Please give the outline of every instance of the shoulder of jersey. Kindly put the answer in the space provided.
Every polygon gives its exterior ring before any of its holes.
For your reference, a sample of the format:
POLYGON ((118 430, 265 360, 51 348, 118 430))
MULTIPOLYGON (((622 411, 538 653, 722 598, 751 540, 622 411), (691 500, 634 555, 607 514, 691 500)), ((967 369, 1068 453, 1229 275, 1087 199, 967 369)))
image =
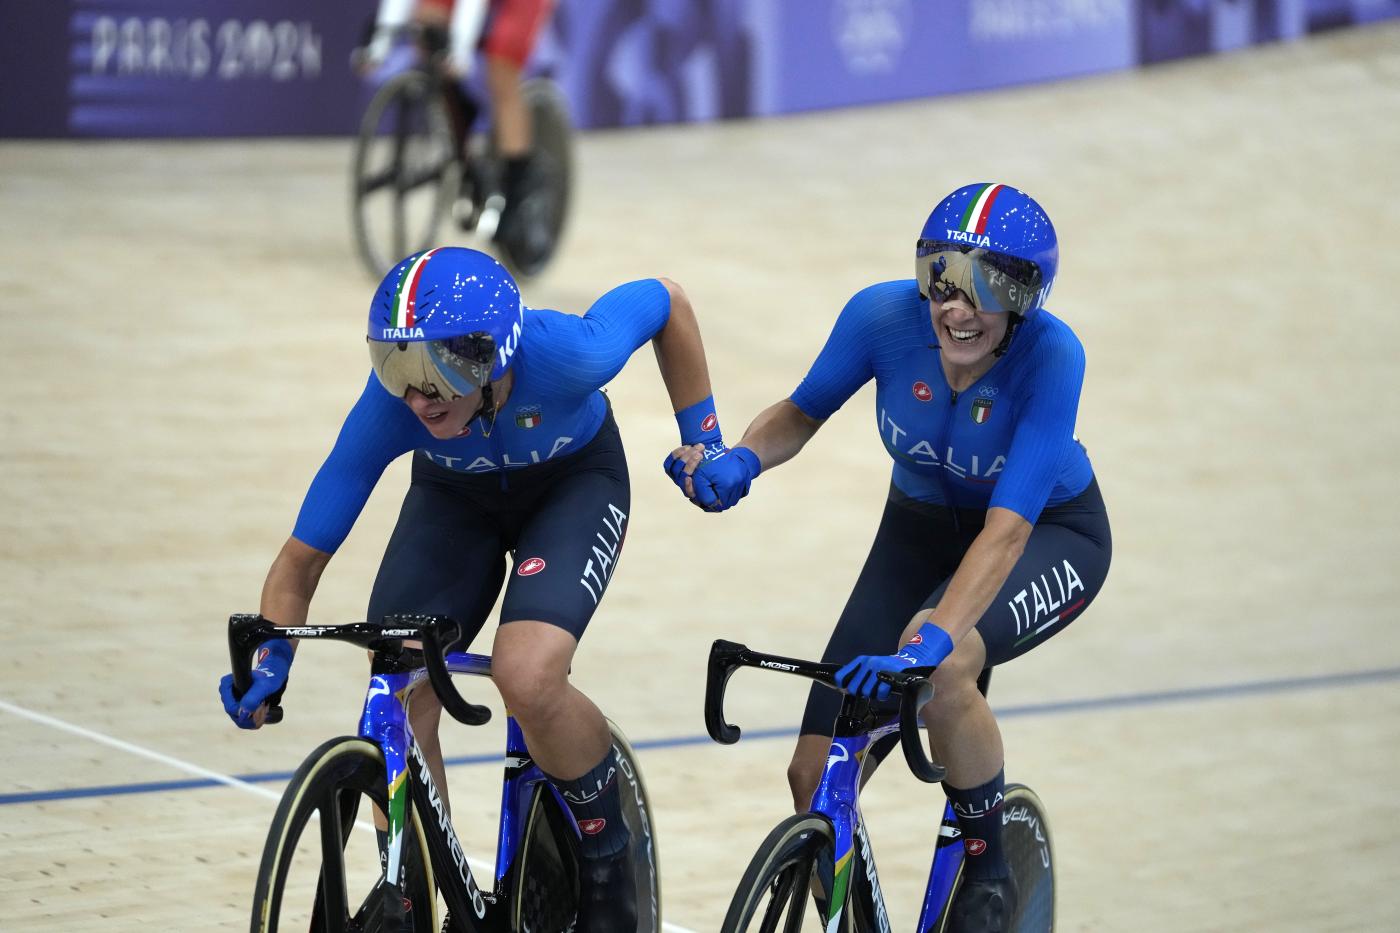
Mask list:
POLYGON ((523 331, 516 359, 517 364, 532 368, 526 361, 532 359, 538 364, 542 359, 547 369, 552 362, 560 362, 561 350, 565 355, 577 341, 575 327, 583 320, 579 316, 552 309, 525 307, 523 318, 523 331))
POLYGON ((873 322, 892 322, 898 319, 917 319, 928 312, 913 279, 881 282, 869 285, 855 293, 848 303, 847 309, 858 312, 865 318, 873 322))
POLYGON ((876 282, 863 288, 856 293, 853 299, 876 302, 888 302, 921 304, 923 300, 918 291, 917 284, 913 278, 876 282))
MULTIPOLYGON (((526 334, 533 332, 547 332, 554 328, 561 320, 576 317, 557 310, 528 307, 523 310, 523 329, 526 334)), ((529 339, 522 339, 522 349, 529 346, 529 339)))
MULTIPOLYGON (((1067 323, 1045 310, 1041 310, 1032 317, 1017 335, 1016 340, 1020 340, 1027 350, 1035 350, 1055 357, 1083 355, 1082 345, 1077 336, 1067 323)), ((1011 345, 1015 347, 1016 341, 1011 345)))

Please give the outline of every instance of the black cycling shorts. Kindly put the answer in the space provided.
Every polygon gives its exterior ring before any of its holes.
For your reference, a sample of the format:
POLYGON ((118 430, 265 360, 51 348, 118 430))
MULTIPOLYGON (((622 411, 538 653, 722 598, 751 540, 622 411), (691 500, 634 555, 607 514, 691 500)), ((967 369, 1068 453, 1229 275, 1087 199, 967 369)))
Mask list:
MULTIPOLYGON (((893 486, 866 562, 822 656, 824 662, 843 664, 858 656, 895 653, 903 631, 917 611, 937 606, 962 558, 985 523, 986 510, 948 508, 911 499, 893 486)), ((1111 557, 1111 538, 1107 514, 1095 479, 1075 500, 1043 510, 1032 530, 1023 553, 976 628, 987 648, 987 667, 997 666, 1030 650, 1062 630, 1092 602, 1105 581, 1111 557)), ((842 696, 829 688, 813 684, 802 722, 801 733, 830 735, 842 696)))
POLYGON ((442 467, 420 452, 414 455, 410 486, 371 593, 367 618, 376 623, 389 613, 418 612, 451 616, 463 626, 462 648, 469 644, 483 626, 504 582, 505 592, 499 621, 536 620, 554 624, 580 639, 604 593, 621 553, 630 507, 630 486, 624 452, 616 424, 610 411, 595 437, 582 449, 563 458, 503 473, 467 474, 442 467), (512 556, 509 577, 505 559, 512 556))

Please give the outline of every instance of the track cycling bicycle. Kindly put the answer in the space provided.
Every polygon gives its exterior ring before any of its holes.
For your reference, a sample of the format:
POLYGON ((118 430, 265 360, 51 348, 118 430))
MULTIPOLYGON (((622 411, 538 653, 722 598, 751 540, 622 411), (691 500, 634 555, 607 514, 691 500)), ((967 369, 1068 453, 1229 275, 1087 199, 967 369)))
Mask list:
POLYGON ((573 170, 572 129, 563 94, 552 80, 542 77, 528 78, 521 87, 531 118, 533 141, 529 183, 509 231, 499 228, 505 199, 502 189, 503 168, 486 131, 472 131, 478 109, 475 96, 446 71, 447 31, 440 27, 410 26, 400 31, 420 49, 415 65, 389 79, 371 98, 361 119, 352 160, 351 214, 358 254, 367 270, 377 279, 404 257, 438 244, 438 230, 450 212, 461 230, 494 245, 502 260, 518 278, 539 274, 555 253, 568 215, 573 170))
MULTIPOLYGON (((878 675, 899 698, 900 712, 894 717, 866 698, 845 692, 824 771, 809 812, 792 816, 778 824, 762 843, 739 884, 721 928, 722 933, 796 931, 815 927, 831 933, 887 933, 891 928, 868 834, 858 803, 862 772, 870 758, 878 762, 899 742, 911 771, 923 782, 941 782, 945 769, 929 760, 919 733, 918 713, 932 696, 931 668, 914 668, 878 675), (817 926, 803 927, 809 899, 815 902, 817 926)), ((1007 784, 1002 812, 1003 844, 1020 897, 1009 930, 1040 933, 1053 929, 1055 900, 1052 841, 1044 807, 1033 791, 1021 784, 1007 784)), ((726 721, 722 705, 729 678, 741 666, 791 673, 838 690, 834 677, 840 666, 759 653, 739 644, 718 639, 712 646, 707 673, 705 720, 710 737, 725 745, 739 741, 740 729, 726 721)), ((950 804, 945 804, 917 928, 920 933, 942 933, 948 920, 948 908, 961 877, 964 850, 959 825, 950 804)), ((984 670, 977 684, 985 696, 991 669, 984 670)))
MULTIPOLYGON (((330 739, 311 753, 292 776, 273 818, 258 871, 250 930, 254 933, 277 933, 278 929, 332 933, 559 933, 572 929, 579 897, 577 828, 563 799, 531 759, 518 723, 509 715, 494 884, 488 892, 480 888, 406 717, 413 690, 427 684, 454 718, 470 726, 489 722, 491 710, 467 702, 452 684, 451 673, 490 677, 490 657, 443 649, 457 641, 459 628, 450 618, 424 615, 387 616, 383 624, 277 627, 257 614, 231 616, 227 637, 238 696, 251 685, 250 662, 256 647, 270 638, 346 641, 372 651, 371 673, 357 735, 330 739), (388 819, 387 840, 381 845, 359 817, 363 799, 388 819), (446 906, 446 923, 437 916, 438 892, 446 906)), ((616 725, 609 721, 625 820, 630 829, 640 933, 660 933, 659 867, 649 801, 634 751, 616 725)), ((268 708, 267 723, 282 720, 275 696, 268 708)))

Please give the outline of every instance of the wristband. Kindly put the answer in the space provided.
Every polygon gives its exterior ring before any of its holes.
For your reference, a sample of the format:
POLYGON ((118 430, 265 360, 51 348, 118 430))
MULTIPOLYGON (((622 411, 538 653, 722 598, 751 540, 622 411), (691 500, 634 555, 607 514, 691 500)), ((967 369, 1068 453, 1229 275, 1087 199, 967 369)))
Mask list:
POLYGON ((254 653, 252 667, 257 668, 262 666, 269 657, 282 660, 289 668, 294 658, 294 651, 290 641, 286 639, 278 638, 262 643, 254 653))
POLYGON ((707 448, 722 445, 722 434, 718 421, 712 394, 703 400, 674 413, 679 430, 682 445, 704 444, 707 448))
POLYGON ((921 625, 916 634, 899 652, 898 656, 916 666, 935 666, 942 662, 954 649, 954 642, 945 630, 928 620, 921 625))

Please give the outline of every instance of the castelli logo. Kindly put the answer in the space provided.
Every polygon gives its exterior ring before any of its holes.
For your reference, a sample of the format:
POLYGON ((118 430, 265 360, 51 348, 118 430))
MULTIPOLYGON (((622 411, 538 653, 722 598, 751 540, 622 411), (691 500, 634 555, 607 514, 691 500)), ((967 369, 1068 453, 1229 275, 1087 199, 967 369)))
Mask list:
POLYGON ((701 424, 701 429, 705 431, 713 431, 717 425, 717 418, 716 414, 712 412, 704 418, 701 424))
POLYGON ((923 640, 921 633, 917 633, 909 640, 908 644, 913 645, 921 644, 923 640))
POLYGON ((979 856, 986 850, 987 844, 984 840, 971 838, 964 839, 964 845, 968 854, 972 856, 979 856))
POLYGON ((914 396, 919 400, 925 402, 931 401, 932 397, 932 390, 927 384, 921 381, 914 382, 912 389, 914 396))
POLYGON ((520 563, 516 573, 521 576, 530 576, 538 573, 544 570, 546 566, 546 562, 542 559, 537 557, 532 557, 520 563))
POLYGON ((578 826, 581 833, 585 835, 592 836, 599 834, 606 827, 606 820, 602 818, 586 819, 578 822, 578 826))

